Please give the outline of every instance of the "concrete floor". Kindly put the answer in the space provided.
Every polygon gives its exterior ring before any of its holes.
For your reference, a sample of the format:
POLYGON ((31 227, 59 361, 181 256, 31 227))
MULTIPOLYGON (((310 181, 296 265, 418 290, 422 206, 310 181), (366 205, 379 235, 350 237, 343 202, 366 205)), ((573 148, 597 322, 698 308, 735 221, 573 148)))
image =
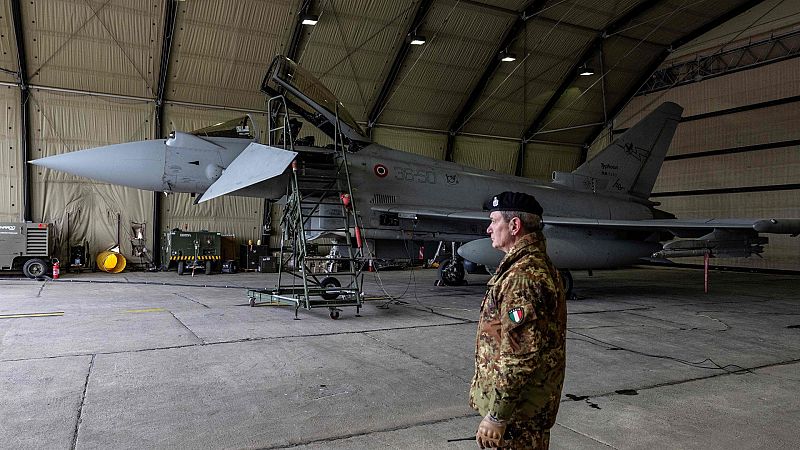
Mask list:
MULTIPOLYGON (((467 392, 473 369, 475 323, 486 277, 472 276, 470 285, 456 288, 433 287, 435 270, 381 272, 383 290, 402 299, 394 303, 371 299, 357 318, 354 308, 345 308, 339 320, 331 320, 326 309, 302 311, 295 322, 293 307, 248 307, 244 287, 272 287, 275 275, 245 274, 179 277, 173 273, 67 274, 60 280, 44 282, 5 276, 0 283, 0 448, 287 448, 310 449, 437 448, 477 449, 472 438, 479 419, 467 406, 467 392), (36 318, 12 314, 53 313, 36 318)), ((575 275, 577 299, 569 302, 568 362, 566 385, 551 448, 559 449, 630 448, 800 448, 800 296, 800 276, 711 272, 711 294, 702 293, 702 271, 687 269, 639 268, 575 275)), ((375 274, 366 274, 365 292, 374 297, 385 295, 375 274)))

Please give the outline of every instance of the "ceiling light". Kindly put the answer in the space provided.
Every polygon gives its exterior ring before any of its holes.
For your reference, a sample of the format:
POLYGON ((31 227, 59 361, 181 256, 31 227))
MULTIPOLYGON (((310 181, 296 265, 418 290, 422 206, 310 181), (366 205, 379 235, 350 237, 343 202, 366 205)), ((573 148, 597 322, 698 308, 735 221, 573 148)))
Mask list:
POLYGON ((585 64, 581 65, 578 71, 579 75, 583 76, 587 76, 594 75, 594 70, 588 64, 584 63, 585 64))
POLYGON ((515 54, 514 53, 506 52, 502 52, 500 55, 501 61, 506 62, 511 62, 516 60, 517 58, 515 54))
POLYGON ((416 30, 414 30, 407 35, 407 42, 412 45, 421 45, 425 44, 427 40, 424 36, 417 34, 416 30))
POLYGON ((315 15, 308 14, 304 14, 301 18, 302 22, 301 21, 302 25, 306 25, 311 26, 316 25, 319 19, 319 16, 315 15))

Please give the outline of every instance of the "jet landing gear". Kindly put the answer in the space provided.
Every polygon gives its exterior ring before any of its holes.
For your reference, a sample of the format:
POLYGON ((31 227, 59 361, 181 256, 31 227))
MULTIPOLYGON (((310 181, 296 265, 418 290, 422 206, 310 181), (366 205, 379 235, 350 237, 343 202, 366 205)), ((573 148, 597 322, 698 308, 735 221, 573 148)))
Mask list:
POLYGON ((446 259, 441 262, 439 268, 439 276, 440 284, 447 286, 459 286, 465 284, 464 277, 465 279, 465 270, 463 262, 459 257, 456 260, 446 259))

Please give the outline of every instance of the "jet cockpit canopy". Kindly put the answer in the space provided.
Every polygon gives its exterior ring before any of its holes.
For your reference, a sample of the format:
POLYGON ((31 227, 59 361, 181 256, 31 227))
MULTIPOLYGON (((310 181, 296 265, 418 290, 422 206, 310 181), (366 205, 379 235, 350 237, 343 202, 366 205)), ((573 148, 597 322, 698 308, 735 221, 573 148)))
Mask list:
POLYGON ((191 134, 202 137, 223 137, 240 138, 255 139, 257 135, 255 128, 255 123, 249 115, 246 115, 223 122, 192 131, 191 134))
POLYGON ((370 139, 357 123, 351 114, 329 89, 308 71, 304 69, 291 60, 281 55, 277 55, 273 60, 261 85, 261 91, 270 96, 284 95, 289 109, 317 127, 334 140, 336 129, 335 124, 338 115, 339 123, 339 131, 351 142, 370 143, 370 139))

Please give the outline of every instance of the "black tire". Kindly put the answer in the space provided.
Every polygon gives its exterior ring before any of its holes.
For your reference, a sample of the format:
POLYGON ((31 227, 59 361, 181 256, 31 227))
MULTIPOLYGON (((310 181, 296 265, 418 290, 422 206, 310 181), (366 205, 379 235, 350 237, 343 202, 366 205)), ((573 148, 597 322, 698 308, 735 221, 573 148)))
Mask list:
POLYGON ((450 259, 445 259, 440 264, 438 271, 439 278, 444 285, 449 286, 456 286, 463 285, 464 283, 465 272, 463 264, 454 262, 450 259))
POLYGON ((212 262, 210 261, 206 261, 205 266, 205 275, 211 275, 212 273, 212 262))
POLYGON ((338 319, 340 315, 339 311, 335 310, 331 310, 329 315, 331 319, 336 320, 338 319))
POLYGON ((46 275, 48 271, 48 266, 47 262, 43 260, 38 258, 33 258, 35 259, 30 259, 25 262, 22 269, 25 276, 29 278, 34 279, 46 275))
POLYGON ((178 262, 177 267, 177 273, 179 276, 184 274, 185 272, 185 266, 184 262, 180 261, 182 262, 178 262))
MULTIPOLYGON (((325 277, 320 283, 320 287, 323 288, 341 287, 341 284, 337 278, 333 277, 325 277)), ((319 295, 326 300, 332 300, 336 299, 339 295, 338 293, 330 293, 326 292, 319 295)))
POLYGON ((249 302, 249 306, 251 307, 255 307, 255 298, 250 298, 249 302))
POLYGON ((571 298, 574 284, 574 280, 570 271, 566 269, 561 269, 559 270, 561 277, 566 296, 567 299, 571 298))

